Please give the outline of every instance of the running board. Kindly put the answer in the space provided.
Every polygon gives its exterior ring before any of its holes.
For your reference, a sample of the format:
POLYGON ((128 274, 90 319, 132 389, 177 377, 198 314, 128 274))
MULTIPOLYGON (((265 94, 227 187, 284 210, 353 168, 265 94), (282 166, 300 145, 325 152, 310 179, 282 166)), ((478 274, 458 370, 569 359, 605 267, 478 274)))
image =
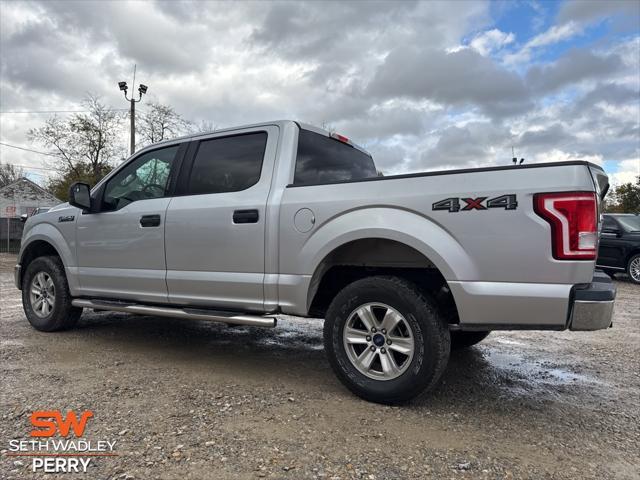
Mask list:
POLYGON ((105 301, 97 300, 97 301, 85 299, 75 299, 71 301, 74 307, 89 308, 96 310, 101 310, 122 312, 134 314, 149 315, 197 320, 204 320, 220 322, 228 324, 239 325, 267 327, 275 327, 277 322, 276 318, 256 315, 241 315, 230 312, 209 311, 202 309, 196 309, 172 307, 163 307, 105 301))

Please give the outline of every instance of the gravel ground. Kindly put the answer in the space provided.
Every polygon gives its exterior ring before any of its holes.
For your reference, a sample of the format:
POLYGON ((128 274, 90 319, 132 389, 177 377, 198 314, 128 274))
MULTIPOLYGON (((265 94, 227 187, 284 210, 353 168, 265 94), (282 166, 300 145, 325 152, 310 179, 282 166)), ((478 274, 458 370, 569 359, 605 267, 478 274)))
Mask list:
POLYGON ((483 344, 453 356, 438 390, 401 408, 370 404, 351 395, 333 375, 323 353, 321 322, 287 317, 272 330, 111 313, 86 312, 76 330, 51 334, 37 332, 28 325, 10 271, 15 259, 0 255, 0 450, 0 479, 65 477, 31 473, 31 459, 6 456, 10 439, 29 439, 32 410, 93 410, 83 439, 116 441, 116 457, 93 458, 85 477, 109 479, 223 479, 268 478, 299 479, 485 478, 622 479, 640 478, 640 287, 619 279, 613 329, 591 333, 547 332, 493 333, 483 344))

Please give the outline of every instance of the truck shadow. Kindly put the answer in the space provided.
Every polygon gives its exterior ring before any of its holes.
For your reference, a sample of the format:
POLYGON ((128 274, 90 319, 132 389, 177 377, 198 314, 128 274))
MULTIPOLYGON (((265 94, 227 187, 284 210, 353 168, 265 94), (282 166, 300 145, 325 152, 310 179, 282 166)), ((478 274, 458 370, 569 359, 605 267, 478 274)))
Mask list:
MULTIPOLYGON (((301 384, 323 393, 340 394, 346 399, 357 401, 336 379, 325 357, 322 342, 322 322, 318 320, 284 318, 275 329, 244 327, 229 327, 216 323, 188 321, 161 317, 135 316, 117 313, 86 313, 73 337, 85 337, 94 352, 102 348, 115 349, 125 360, 159 362, 170 368, 177 366, 188 373, 203 376, 218 374, 221 368, 231 378, 246 378, 251 381, 284 383, 288 387, 295 388, 301 384)), ((605 391, 607 387, 596 379, 574 373, 551 361, 548 352, 540 351, 538 358, 545 361, 523 357, 518 350, 488 340, 486 344, 465 350, 452 352, 449 364, 440 384, 435 391, 412 402, 410 408, 464 408, 466 412, 481 409, 504 409, 508 404, 526 405, 533 409, 543 409, 551 403, 572 404, 579 398, 584 402, 585 391, 592 395, 599 390, 605 391)))

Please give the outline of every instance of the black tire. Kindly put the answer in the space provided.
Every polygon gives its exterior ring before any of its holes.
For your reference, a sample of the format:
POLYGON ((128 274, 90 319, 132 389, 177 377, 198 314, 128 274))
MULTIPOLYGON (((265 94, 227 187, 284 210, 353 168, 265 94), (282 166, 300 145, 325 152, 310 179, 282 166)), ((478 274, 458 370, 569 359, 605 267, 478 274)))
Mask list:
POLYGON ((638 264, 640 261, 640 254, 634 254, 629 260, 627 264, 627 274, 632 282, 636 284, 640 284, 640 272, 638 264))
POLYGON ((72 299, 69 292, 66 276, 63 265, 59 257, 55 256, 45 256, 37 258, 30 263, 24 274, 22 281, 22 297, 23 307, 28 320, 33 327, 40 331, 51 332, 71 328, 76 324, 82 313, 82 308, 73 307, 71 303, 72 299), (31 300, 32 282, 39 273, 44 273, 53 282, 53 304, 49 312, 44 316, 35 312, 31 300))
POLYGON ((455 350, 467 348, 477 344, 486 338, 490 333, 490 331, 475 331, 471 332, 457 331, 452 331, 451 334, 451 349, 455 350))
POLYGON ((395 404, 405 402, 434 388, 444 371, 448 362, 450 350, 450 339, 448 326, 437 310, 435 302, 425 295, 413 283, 397 277, 387 276, 374 276, 355 281, 344 288, 334 299, 328 309, 324 325, 324 344, 328 359, 336 375, 347 388, 365 400, 386 404, 395 404), (404 371, 396 378, 381 380, 368 377, 357 369, 349 358, 343 339, 343 331, 350 316, 357 308, 370 303, 382 303, 394 309, 403 317, 413 336, 414 352, 404 371))

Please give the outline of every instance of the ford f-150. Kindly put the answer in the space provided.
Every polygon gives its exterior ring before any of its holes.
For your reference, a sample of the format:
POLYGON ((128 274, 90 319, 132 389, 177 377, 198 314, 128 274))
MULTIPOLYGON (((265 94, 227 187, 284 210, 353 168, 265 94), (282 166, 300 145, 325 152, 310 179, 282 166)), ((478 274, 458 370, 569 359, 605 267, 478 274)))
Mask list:
POLYGON ((607 275, 594 271, 600 223, 599 205, 609 185, 602 168, 583 161, 505 166, 380 176, 370 154, 345 137, 293 121, 275 121, 170 140, 141 149, 92 188, 80 182, 71 186, 69 202, 27 220, 15 275, 28 321, 38 330, 52 331, 73 327, 84 308, 224 322, 228 324, 274 327, 278 313, 324 319, 325 350, 336 375, 350 390, 364 398, 383 403, 403 402, 435 386, 447 364, 451 348, 470 346, 500 329, 595 330, 610 327, 616 289, 607 275))

